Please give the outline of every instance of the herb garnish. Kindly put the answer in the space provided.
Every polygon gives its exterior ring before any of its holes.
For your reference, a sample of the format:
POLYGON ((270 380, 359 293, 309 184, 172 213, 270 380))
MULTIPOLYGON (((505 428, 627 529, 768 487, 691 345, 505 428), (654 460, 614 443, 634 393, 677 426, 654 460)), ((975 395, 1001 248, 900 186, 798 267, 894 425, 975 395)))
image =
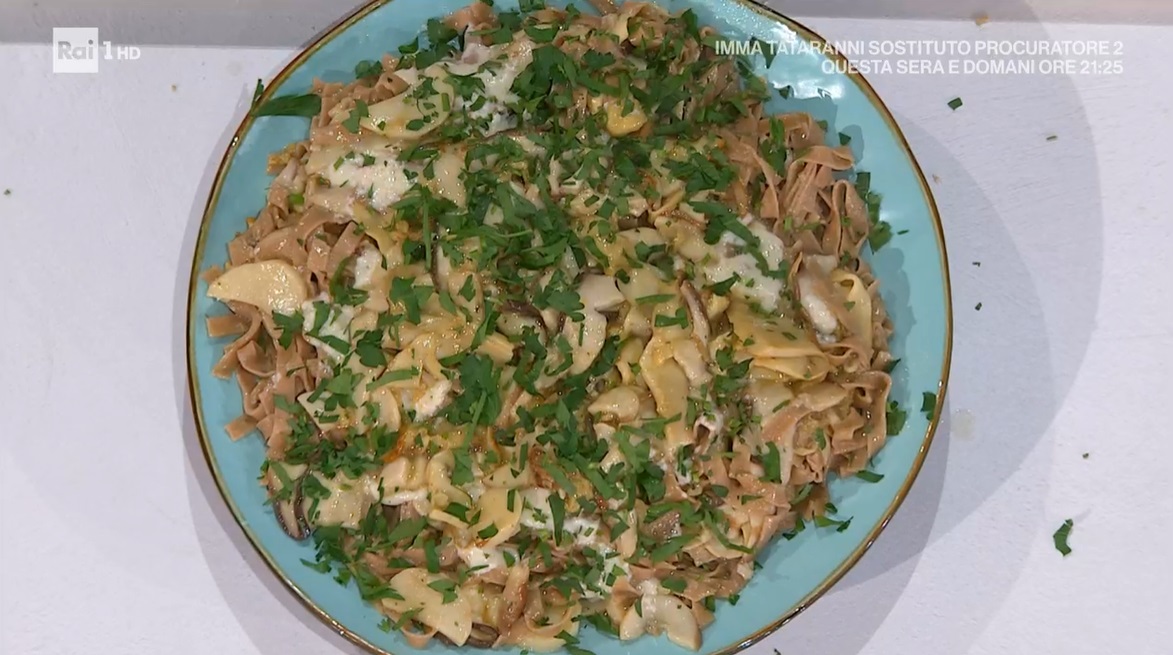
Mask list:
POLYGON ((1073 519, 1066 519, 1053 535, 1054 548, 1065 557, 1073 551, 1068 544, 1068 539, 1072 531, 1074 524, 1073 519))
POLYGON ((930 392, 924 392, 922 395, 922 402, 921 411, 927 419, 931 420, 936 410, 937 401, 937 397, 936 393, 930 392))
POLYGON ((257 117, 264 116, 296 116, 313 118, 321 112, 321 97, 316 94, 310 93, 299 95, 289 95, 273 98, 252 110, 252 115, 257 117))

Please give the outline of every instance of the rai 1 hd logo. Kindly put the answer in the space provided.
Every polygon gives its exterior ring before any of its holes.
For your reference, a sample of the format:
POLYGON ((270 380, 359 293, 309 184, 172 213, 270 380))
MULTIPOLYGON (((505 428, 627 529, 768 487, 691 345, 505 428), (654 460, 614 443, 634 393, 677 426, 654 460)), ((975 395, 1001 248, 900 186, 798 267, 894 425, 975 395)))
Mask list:
POLYGON ((53 73, 98 73, 100 60, 138 60, 141 56, 141 50, 138 46, 115 45, 110 41, 100 42, 98 28, 94 27, 78 28, 62 28, 54 27, 52 37, 53 73))

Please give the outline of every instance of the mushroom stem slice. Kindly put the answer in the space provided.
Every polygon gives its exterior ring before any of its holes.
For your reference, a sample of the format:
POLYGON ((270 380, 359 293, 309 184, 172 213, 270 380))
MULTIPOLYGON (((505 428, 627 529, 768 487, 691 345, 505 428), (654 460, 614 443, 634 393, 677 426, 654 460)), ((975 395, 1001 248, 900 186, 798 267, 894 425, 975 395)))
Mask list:
POLYGON ((690 322, 693 328, 693 334, 702 347, 707 347, 711 334, 711 327, 704 303, 693 285, 687 281, 683 281, 680 286, 681 293, 689 313, 690 322))
POLYGON ((295 540, 303 540, 309 538, 311 530, 304 512, 301 479, 301 475, 292 481, 292 490, 287 498, 278 498, 284 489, 281 479, 275 472, 273 467, 284 465, 277 462, 271 462, 266 475, 266 485, 273 502, 273 509, 276 520, 285 533, 295 540))
POLYGON ((573 363, 570 369, 571 374, 579 374, 589 369, 602 350, 605 344, 607 327, 607 319, 602 313, 586 308, 584 312, 584 317, 581 322, 567 321, 563 328, 563 333, 573 349, 572 354, 573 363))
POLYGON ((382 505, 381 508, 382 513, 387 524, 387 529, 393 529, 400 522, 401 516, 400 506, 382 505))
MULTIPOLYGON (((473 647, 486 649, 493 648, 499 638, 500 634, 496 629, 489 625, 478 623, 473 623, 469 636, 464 645, 473 647)), ((442 632, 437 632, 435 636, 440 641, 451 646, 458 646, 442 632)))
POLYGON ((502 305, 497 324, 498 329, 507 336, 520 337, 523 333, 526 327, 532 327, 544 340, 551 329, 549 324, 545 320, 541 312, 531 304, 527 303, 507 302, 502 305))
POLYGON ((618 289, 616 279, 610 276, 595 274, 586 274, 579 285, 579 293, 583 304, 586 308, 601 312, 605 312, 615 309, 624 302, 625 297, 618 289))

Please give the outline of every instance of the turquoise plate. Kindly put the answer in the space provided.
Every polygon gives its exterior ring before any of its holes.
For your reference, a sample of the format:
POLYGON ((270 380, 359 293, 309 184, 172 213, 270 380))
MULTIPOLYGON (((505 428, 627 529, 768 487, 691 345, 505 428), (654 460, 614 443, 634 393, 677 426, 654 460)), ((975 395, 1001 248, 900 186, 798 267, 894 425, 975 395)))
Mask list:
MULTIPOLYGON (((893 118, 863 78, 845 70, 843 58, 820 47, 800 47, 795 44, 823 44, 824 40, 794 21, 743 0, 659 0, 671 11, 693 8, 703 25, 711 25, 728 38, 787 44, 767 70, 765 57, 754 57, 758 72, 777 88, 792 86, 790 98, 775 97, 771 111, 803 110, 831 123, 829 134, 850 134, 860 170, 871 171, 871 187, 883 195, 882 216, 899 234, 872 259, 895 329, 892 350, 900 359, 893 396, 910 412, 902 433, 890 439, 873 464, 883 481, 871 485, 855 479, 833 481, 830 491, 842 517, 853 517, 846 531, 808 529, 791 541, 777 540, 759 559, 762 565, 734 608, 722 602, 713 624, 704 631, 702 653, 731 654, 765 637, 818 598, 862 556, 902 502, 925 458, 936 424, 919 412, 923 391, 935 391, 941 408, 949 367, 952 334, 950 296, 944 239, 937 211, 925 179, 893 118)), ((314 613, 349 639, 377 653, 415 653, 400 636, 379 630, 380 614, 360 600, 357 589, 344 587, 303 565, 301 559, 313 559, 313 545, 289 540, 273 518, 257 479, 265 448, 256 436, 232 443, 223 427, 242 411, 237 383, 215 378, 210 372, 225 342, 206 336, 204 317, 225 311, 207 297, 199 272, 226 259, 225 245, 264 204, 270 177, 266 173, 266 155, 307 136, 307 121, 299 118, 244 118, 220 165, 203 219, 194 258, 189 297, 188 334, 188 371, 199 437, 215 481, 240 525, 267 564, 314 613)), ((428 18, 443 16, 467 4, 468 0, 381 0, 365 7, 333 27, 282 71, 264 92, 266 96, 306 92, 315 76, 328 81, 349 81, 356 62, 371 59, 414 39, 428 18)), ((657 655, 667 652, 688 653, 661 637, 623 643, 585 628, 581 646, 601 654, 657 655)), ((454 655, 458 650, 433 641, 426 652, 454 655)), ((516 0, 497 0, 498 8, 516 7, 516 0)))

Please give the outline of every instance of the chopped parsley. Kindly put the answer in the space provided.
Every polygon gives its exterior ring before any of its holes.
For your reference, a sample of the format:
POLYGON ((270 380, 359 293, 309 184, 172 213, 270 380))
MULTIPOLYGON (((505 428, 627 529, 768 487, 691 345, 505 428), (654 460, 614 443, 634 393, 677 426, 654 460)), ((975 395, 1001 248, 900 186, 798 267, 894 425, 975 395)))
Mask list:
POLYGON ((286 315, 275 311, 272 315, 275 324, 280 333, 278 340, 279 345, 283 348, 288 349, 292 344, 294 337, 302 331, 304 320, 301 311, 296 311, 290 315, 286 315))
MULTIPOLYGON (((746 303, 754 316, 795 315, 797 327, 774 337, 801 346, 810 329, 792 285, 790 257, 804 250, 795 238, 825 241, 822 222, 808 217, 754 218, 802 155, 781 116, 768 116, 757 141, 740 150, 720 136, 745 119, 757 121, 773 91, 753 72, 762 65, 746 57, 685 56, 712 47, 692 10, 667 19, 656 39, 638 38, 647 17, 632 21, 623 54, 577 45, 598 35, 566 29, 537 0, 522 0, 517 10, 499 12, 479 34, 460 33, 444 20, 430 19, 415 40, 399 47, 394 67, 401 72, 462 58, 472 37, 492 48, 480 70, 510 75, 510 101, 497 103, 480 73, 416 77, 404 95, 414 114, 397 128, 427 133, 389 156, 365 150, 367 128, 387 132, 388 123, 370 124, 372 95, 357 94, 327 118, 345 144, 324 162, 324 174, 278 201, 277 229, 287 229, 325 186, 336 186, 357 202, 354 222, 332 221, 297 242, 317 261, 325 254, 332 271, 311 264, 314 299, 289 314, 275 312, 258 342, 267 356, 277 348, 319 349, 273 404, 290 417, 283 460, 266 462, 267 482, 282 485, 272 502, 304 498, 310 521, 326 515, 333 492, 378 481, 377 497, 403 493, 431 505, 431 514, 371 501, 355 524, 314 526, 316 558, 304 564, 358 590, 365 600, 399 599, 388 579, 401 569, 424 568, 428 587, 451 604, 489 565, 450 564, 452 550, 493 542, 507 567, 529 564, 533 582, 568 599, 607 595, 629 565, 666 568, 655 580, 667 593, 685 595, 704 581, 681 554, 703 539, 753 560, 761 555, 731 526, 728 509, 765 501, 762 496, 704 479, 707 461, 748 456, 770 485, 792 478, 790 456, 775 442, 746 439, 770 420, 755 403, 754 348, 774 345, 733 332, 726 314, 731 303, 746 303), (408 185, 389 206, 376 207, 373 182, 400 164, 408 185), (637 388, 639 402, 597 412, 596 399, 619 387, 637 388), (356 252, 369 252, 371 237, 383 258, 382 276, 358 276, 356 252), (518 71, 498 47, 517 39, 532 45, 532 61, 518 71), (699 84, 727 64, 731 84, 711 93, 699 84), (406 456, 428 462, 399 481, 391 472, 406 456), (687 284, 699 292, 704 318, 695 314, 678 290, 687 284), (623 537, 634 538, 634 555, 622 558, 611 546, 623 537), (658 365, 678 397, 665 397, 654 384, 658 365), (502 495, 489 476, 512 477, 522 481, 502 495), (305 466, 313 473, 294 480, 289 466, 305 466)), ((845 532, 853 519, 837 518, 823 478, 783 492, 807 519, 788 515, 787 540, 813 525, 845 532)), ((870 248, 876 251, 901 234, 880 218, 880 198, 866 172, 844 174, 868 210, 870 248)), ((314 94, 280 96, 263 103, 264 87, 258 81, 252 115, 318 117, 323 99, 314 94)), ((840 458, 821 417, 801 427, 798 441, 833 469, 840 458)), ((385 84, 383 59, 355 63, 353 89, 385 84)), ((585 606, 580 619, 611 635, 619 629, 606 614, 585 606)), ((908 413, 892 400, 885 409, 889 434, 901 431, 908 413)), ((854 236, 851 251, 832 255, 845 270, 860 266, 854 236)), ((410 626, 417 610, 379 624, 386 632, 410 626)), ((571 655, 589 655, 574 634, 557 634, 571 655)), ((773 44, 760 43, 767 69, 775 62, 773 44)), ((866 469, 855 476, 871 484, 884 476, 866 469)), ((828 138, 848 147, 850 134, 830 132, 828 138)), ((274 168, 305 150, 270 159, 274 168)), ((713 612, 717 596, 699 601, 713 612)))
POLYGON ((922 395, 922 402, 921 411, 927 419, 931 420, 936 411, 937 399, 936 393, 930 392, 924 392, 922 395))
POLYGON ((896 435, 902 431, 907 418, 907 412, 901 408, 898 402, 894 400, 889 402, 886 412, 887 428, 887 432, 889 436, 896 435))
POLYGON ((780 453, 776 445, 772 442, 766 444, 766 451, 762 456, 762 464, 764 472, 763 478, 768 482, 781 483, 780 453))
POLYGON ((884 474, 879 474, 872 471, 865 470, 861 470, 854 476, 869 483, 878 483, 884 478, 884 474))
MULTIPOLYGON (((310 94, 278 96, 254 108, 251 113, 254 117, 269 116, 295 116, 311 118, 317 116, 321 110, 321 98, 318 94, 308 93, 310 94)), ((260 97, 254 96, 254 101, 260 97)))
POLYGON ((347 119, 344 120, 342 124, 350 133, 358 133, 361 119, 369 117, 369 111, 367 103, 361 100, 357 100, 354 107, 350 112, 347 119))
POLYGON ((1053 540, 1055 549, 1065 557, 1073 551, 1068 544, 1068 540, 1074 526, 1073 519, 1067 519, 1062 524, 1053 534, 1053 540))
POLYGON ((375 77, 380 76, 383 72, 383 67, 381 61, 369 60, 364 60, 355 64, 354 73, 356 79, 375 77))

